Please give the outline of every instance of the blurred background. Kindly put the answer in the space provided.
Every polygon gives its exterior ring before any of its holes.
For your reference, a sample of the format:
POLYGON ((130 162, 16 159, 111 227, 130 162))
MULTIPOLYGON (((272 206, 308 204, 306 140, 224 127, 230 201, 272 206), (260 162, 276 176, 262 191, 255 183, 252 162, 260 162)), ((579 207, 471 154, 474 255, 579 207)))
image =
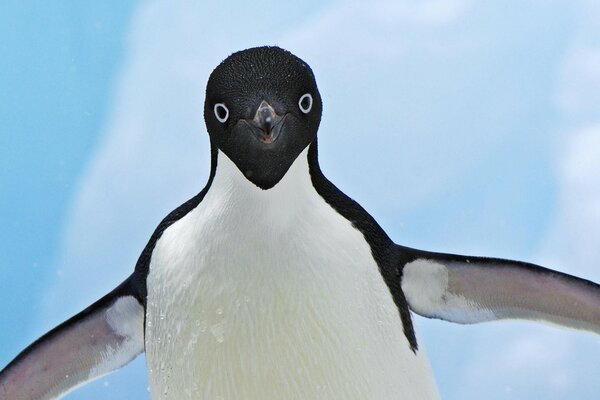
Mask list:
MULTIPOLYGON (((208 142, 202 115, 205 82, 212 69, 231 52, 256 45, 277 44, 290 50, 312 65, 325 103, 319 139, 322 169, 329 178, 371 212, 397 243, 429 250, 522 259, 600 282, 600 3, 591 0, 479 2, 469 0, 309 1, 287 4, 272 0, 219 2, 149 1, 58 2, 5 0, 0 5, 0 325, 0 368, 40 335, 104 295, 129 275, 141 250, 161 217, 203 188, 209 169, 208 142)), ((441 395, 446 399, 593 399, 600 393, 600 336, 525 322, 499 322, 473 326, 462 326, 415 317, 416 328, 429 354, 441 395)), ((148 399, 145 361, 142 355, 130 365, 69 395, 67 399, 148 399)))

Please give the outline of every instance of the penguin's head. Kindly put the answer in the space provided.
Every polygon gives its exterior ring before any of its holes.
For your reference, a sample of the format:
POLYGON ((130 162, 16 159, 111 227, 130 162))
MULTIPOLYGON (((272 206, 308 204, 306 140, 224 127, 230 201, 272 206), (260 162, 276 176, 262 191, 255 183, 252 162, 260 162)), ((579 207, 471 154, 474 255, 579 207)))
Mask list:
POLYGON ((315 140, 321 117, 322 107, 321 99, 312 70, 306 63, 286 50, 276 47, 258 47, 237 52, 229 56, 211 73, 207 85, 204 109, 204 116, 211 143, 231 159, 248 180, 263 189, 270 189, 279 182, 302 151, 315 140))

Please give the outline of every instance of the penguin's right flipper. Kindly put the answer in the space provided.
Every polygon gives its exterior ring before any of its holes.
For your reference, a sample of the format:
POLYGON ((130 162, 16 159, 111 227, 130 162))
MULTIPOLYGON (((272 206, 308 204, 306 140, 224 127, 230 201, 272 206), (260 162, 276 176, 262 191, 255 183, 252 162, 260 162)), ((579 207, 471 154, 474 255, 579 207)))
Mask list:
POLYGON ((132 278, 130 277, 110 293, 86 309, 47 333, 24 350, 0 372, 0 400, 25 400, 52 399, 60 397, 76 387, 124 366, 144 350, 144 308, 132 291, 132 278))

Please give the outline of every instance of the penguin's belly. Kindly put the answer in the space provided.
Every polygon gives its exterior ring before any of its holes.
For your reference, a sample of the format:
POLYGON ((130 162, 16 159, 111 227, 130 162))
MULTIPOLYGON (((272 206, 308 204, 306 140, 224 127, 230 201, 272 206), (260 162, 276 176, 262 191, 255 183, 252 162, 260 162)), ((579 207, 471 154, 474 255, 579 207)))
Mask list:
POLYGON ((229 400, 320 399, 421 399, 438 398, 423 351, 412 352, 403 332, 399 314, 362 234, 318 197, 307 202, 306 212, 272 216, 266 207, 253 216, 241 207, 229 207, 209 192, 200 206, 166 230, 156 246, 150 265, 146 327, 146 349, 152 398, 229 400))

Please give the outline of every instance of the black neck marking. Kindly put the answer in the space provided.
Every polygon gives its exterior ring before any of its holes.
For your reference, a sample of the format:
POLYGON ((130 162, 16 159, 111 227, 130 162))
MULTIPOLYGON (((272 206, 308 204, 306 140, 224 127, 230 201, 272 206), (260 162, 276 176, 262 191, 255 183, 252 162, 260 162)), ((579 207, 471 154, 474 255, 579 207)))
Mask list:
POLYGON ((370 246, 372 254, 391 293, 400 315, 404 333, 410 345, 412 351, 416 353, 418 346, 407 301, 401 287, 401 269, 404 264, 399 247, 392 241, 371 215, 356 202, 341 191, 323 175, 318 163, 317 141, 316 138, 310 146, 308 154, 309 170, 312 183, 319 195, 338 213, 351 222, 353 226, 361 232, 370 246))
POLYGON ((217 166, 217 148, 211 141, 211 168, 208 180, 202 191, 178 207, 167 215, 160 223, 153 233, 140 255, 136 264, 134 272, 130 279, 132 284, 133 292, 137 299, 146 309, 147 299, 147 278, 152 255, 157 242, 167 228, 185 216, 199 205, 208 191, 214 179, 217 166))

